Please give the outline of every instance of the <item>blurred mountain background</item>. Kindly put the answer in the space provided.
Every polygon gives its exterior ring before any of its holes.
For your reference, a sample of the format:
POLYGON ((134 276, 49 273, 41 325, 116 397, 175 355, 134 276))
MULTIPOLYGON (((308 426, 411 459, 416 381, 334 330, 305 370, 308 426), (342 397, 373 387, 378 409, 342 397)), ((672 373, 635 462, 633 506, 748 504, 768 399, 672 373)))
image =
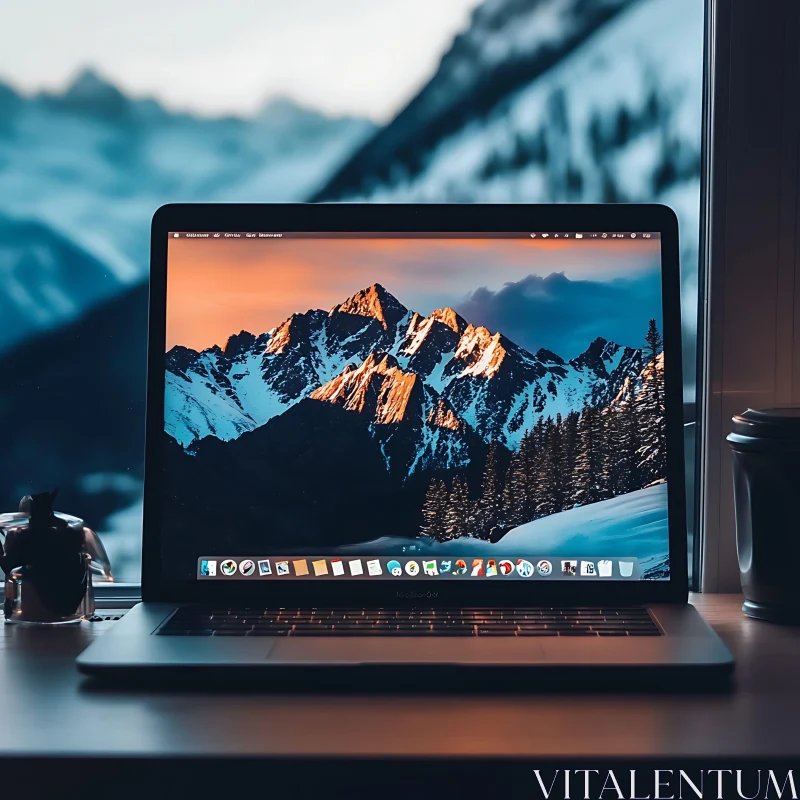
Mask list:
POLYGON ((154 99, 132 100, 92 69, 78 74, 61 95, 45 91, 26 98, 7 85, 0 85, 0 312, 9 324, 0 328, 0 352, 32 335, 76 319, 90 307, 147 278, 150 218, 157 207, 168 201, 304 201, 377 128, 371 120, 348 117, 330 117, 284 98, 270 100, 254 117, 205 118, 167 110, 154 99))
POLYGON ((150 217, 159 204, 176 201, 575 202, 663 202, 677 210, 681 224, 687 385, 693 391, 698 248, 704 4, 699 0, 485 0, 472 11, 468 25, 454 37, 428 81, 383 125, 366 115, 334 114, 285 97, 273 98, 254 113, 214 115, 175 110, 155 97, 131 97, 96 69, 83 69, 61 90, 21 91, 11 77, 0 85, 0 367, 4 381, 0 409, 5 455, 0 468, 0 508, 11 511, 25 492, 61 486, 60 507, 83 517, 104 536, 118 580, 138 580, 144 407, 147 279, 150 217))

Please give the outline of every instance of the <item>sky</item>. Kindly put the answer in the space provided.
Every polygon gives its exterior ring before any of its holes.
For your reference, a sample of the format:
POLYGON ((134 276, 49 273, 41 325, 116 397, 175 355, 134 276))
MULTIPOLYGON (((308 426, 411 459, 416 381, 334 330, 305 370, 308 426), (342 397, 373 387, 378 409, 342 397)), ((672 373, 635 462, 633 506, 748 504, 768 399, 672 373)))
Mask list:
POLYGON ((425 315, 446 305, 455 308, 468 322, 498 331, 533 353, 542 346, 568 359, 581 354, 598 335, 631 346, 640 346, 650 317, 660 318, 659 244, 658 240, 561 242, 525 239, 315 239, 229 240, 169 239, 168 274, 167 350, 177 343, 198 350, 217 344, 223 347, 230 335, 246 330, 257 335, 276 326, 293 314, 313 309, 328 310, 377 281, 409 309, 425 315))
POLYGON ((456 34, 467 27, 470 12, 480 0, 220 0, 140 0, 128 3, 97 0, 6 0, 0 3, 0 79, 27 91, 62 89, 75 73, 90 65, 131 95, 157 97, 171 107, 196 111, 206 115, 254 113, 270 96, 287 96, 331 114, 357 114, 386 122, 412 98, 433 72, 456 34))

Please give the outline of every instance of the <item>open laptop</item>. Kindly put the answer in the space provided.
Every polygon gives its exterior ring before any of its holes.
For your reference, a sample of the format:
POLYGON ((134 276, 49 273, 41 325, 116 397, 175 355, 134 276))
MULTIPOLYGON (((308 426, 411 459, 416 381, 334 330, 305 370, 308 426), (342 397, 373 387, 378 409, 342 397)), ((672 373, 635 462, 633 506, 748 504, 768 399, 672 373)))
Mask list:
POLYGON ((687 545, 684 476, 678 226, 672 210, 656 205, 174 205, 161 208, 153 219, 142 601, 78 658, 79 669, 92 675, 238 668, 246 672, 307 668, 566 668, 731 670, 733 656, 687 600, 687 545))

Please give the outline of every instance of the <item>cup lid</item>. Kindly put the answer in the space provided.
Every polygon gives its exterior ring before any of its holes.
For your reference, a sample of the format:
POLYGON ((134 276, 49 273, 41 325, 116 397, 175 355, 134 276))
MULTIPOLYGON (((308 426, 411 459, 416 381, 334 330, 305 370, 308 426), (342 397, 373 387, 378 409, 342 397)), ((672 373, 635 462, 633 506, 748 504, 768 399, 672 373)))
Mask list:
POLYGON ((767 438, 800 440, 800 405, 759 409, 748 409, 744 412, 733 417, 733 433, 745 436, 767 438))

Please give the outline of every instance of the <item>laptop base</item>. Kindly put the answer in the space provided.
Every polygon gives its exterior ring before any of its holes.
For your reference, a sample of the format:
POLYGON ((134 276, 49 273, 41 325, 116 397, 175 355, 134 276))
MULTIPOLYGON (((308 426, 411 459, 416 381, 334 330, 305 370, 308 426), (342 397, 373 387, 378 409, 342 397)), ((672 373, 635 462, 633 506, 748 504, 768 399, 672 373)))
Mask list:
POLYGON ((626 686, 635 682, 656 689, 666 679, 673 682, 669 688, 687 685, 705 675, 713 685, 732 673, 734 657, 693 606, 674 604, 653 606, 649 609, 664 635, 627 637, 549 637, 545 638, 502 636, 465 638, 433 637, 301 637, 179 637, 157 635, 157 631, 177 606, 158 603, 140 603, 78 657, 77 664, 83 674, 113 680, 166 681, 171 678, 204 680, 212 677, 230 679, 268 678, 286 684, 297 683, 307 690, 311 674, 315 685, 325 677, 335 685, 341 676, 348 687, 376 677, 414 684, 422 672, 440 687, 455 677, 469 684, 476 678, 485 682, 490 675, 502 680, 550 674, 574 689, 576 679, 602 683, 621 679, 626 686), (678 684, 673 683, 676 672, 687 677, 678 684))

